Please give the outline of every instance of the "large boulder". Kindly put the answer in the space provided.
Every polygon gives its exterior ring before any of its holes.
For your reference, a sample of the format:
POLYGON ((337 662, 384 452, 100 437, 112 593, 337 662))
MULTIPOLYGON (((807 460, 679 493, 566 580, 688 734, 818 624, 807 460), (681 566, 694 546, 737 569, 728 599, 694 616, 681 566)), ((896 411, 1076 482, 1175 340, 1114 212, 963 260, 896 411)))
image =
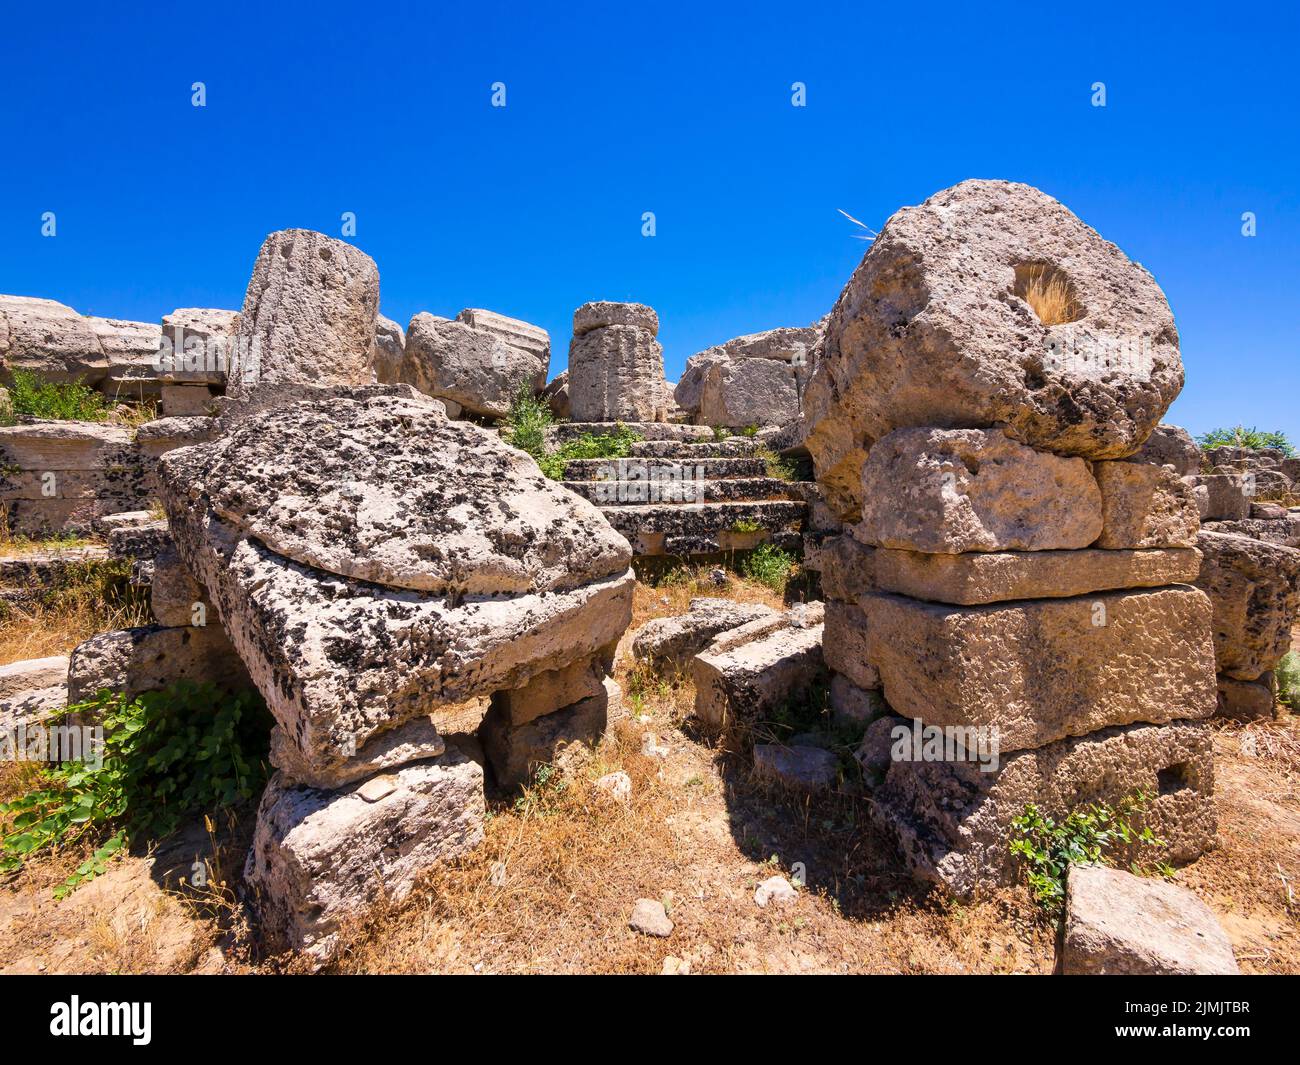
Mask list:
POLYGON ((238 346, 227 389, 229 396, 244 396, 258 390, 271 393, 293 385, 336 386, 360 385, 373 381, 372 354, 375 342, 379 301, 379 272, 372 258, 353 246, 315 231, 290 229, 269 234, 259 251, 240 317, 238 346))
POLYGON ((31 297, 0 295, 0 382, 10 383, 15 369, 25 370, 48 380, 58 382, 80 381, 95 386, 106 377, 110 363, 90 322, 71 308, 53 300, 31 297))
POLYGON ((1128 461, 1159 465, 1172 465, 1179 476, 1193 476, 1199 473, 1202 455, 1199 447, 1189 433, 1181 427, 1163 423, 1157 425, 1138 451, 1128 461))
POLYGON ((895 431, 876 443, 862 471, 862 518, 853 536, 870 545, 935 553, 1017 550, 1021 551, 1082 548, 1092 543, 1102 530, 1102 499, 1087 461, 1037 451, 1007 437, 1002 431, 915 428, 895 431))
POLYGON ((1009 435, 1035 447, 1092 459, 1122 458, 1137 452, 1183 385, 1176 327, 1165 297, 1151 275, 1053 199, 1030 186, 1002 181, 970 180, 936 194, 919 206, 900 210, 885 225, 840 296, 827 325, 824 352, 809 387, 809 447, 820 479, 836 482, 845 493, 839 502, 851 513, 861 496, 840 465, 860 466, 862 450, 891 431, 908 426, 969 427, 1004 426, 1009 435), (1058 294, 1056 313, 1044 322, 1029 301, 1036 287, 1058 294))
POLYGON ((1214 648, 1219 672, 1237 680, 1253 680, 1274 667, 1291 647, 1291 630, 1300 614, 1300 550, 1261 541, 1245 536, 1203 530, 1196 540, 1203 557, 1196 585, 1208 595, 1213 609, 1214 648))
POLYGON ((441 706, 524 685, 535 676, 592 655, 620 636, 631 618, 630 548, 590 503, 543 477, 531 460, 476 425, 448 420, 441 405, 401 385, 299 395, 296 401, 246 414, 212 443, 173 451, 161 459, 162 494, 182 560, 205 587, 274 715, 324 781, 379 735, 417 716, 435 714, 441 706))
POLYGON ((422 311, 412 318, 407 331, 405 353, 398 378, 426 394, 444 400, 451 415, 456 416, 465 411, 480 417, 501 418, 508 413, 511 402, 521 385, 528 385, 535 393, 543 388, 549 360, 532 351, 509 344, 499 332, 481 329, 460 321, 450 321, 422 311))
POLYGON ((734 428, 754 426, 784 425, 796 417, 799 409, 795 370, 786 362, 773 358, 748 358, 716 362, 710 365, 703 377, 697 420, 706 425, 734 428))
POLYGON ((579 422, 607 422, 614 421, 653 422, 666 420, 669 397, 663 367, 662 349, 656 339, 658 320, 653 310, 645 305, 598 302, 580 306, 574 314, 574 333, 569 352, 569 401, 571 418, 579 422))

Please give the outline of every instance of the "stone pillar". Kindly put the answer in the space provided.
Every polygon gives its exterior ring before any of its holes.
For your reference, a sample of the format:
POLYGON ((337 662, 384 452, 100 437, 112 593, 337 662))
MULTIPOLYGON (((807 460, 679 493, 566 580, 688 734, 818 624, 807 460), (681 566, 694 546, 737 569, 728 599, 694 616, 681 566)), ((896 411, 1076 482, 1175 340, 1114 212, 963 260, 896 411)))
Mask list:
POLYGON ((1196 588, 1198 500, 1175 466, 1132 460, 1183 383, 1175 330, 1165 299, 1149 275, 1053 200, 1024 185, 971 180, 893 216, 869 251, 830 315, 824 356, 808 389, 818 397, 808 439, 822 489, 845 524, 819 551, 827 600, 825 652, 835 715, 870 722, 860 757, 875 787, 875 808, 915 873, 963 896, 1014 879, 1011 821, 1033 802, 1047 816, 1061 817, 1091 800, 1118 801, 1141 791, 1148 797, 1138 819, 1165 842, 1143 856, 1189 861, 1211 845, 1215 826, 1210 738, 1204 720, 1216 710, 1210 601, 1196 588))
POLYGON ((571 419, 576 422, 653 422, 666 420, 668 393, 663 366, 662 349, 657 341, 658 319, 653 308, 633 303, 592 302, 579 307, 574 314, 574 332, 569 351, 569 402, 571 419))

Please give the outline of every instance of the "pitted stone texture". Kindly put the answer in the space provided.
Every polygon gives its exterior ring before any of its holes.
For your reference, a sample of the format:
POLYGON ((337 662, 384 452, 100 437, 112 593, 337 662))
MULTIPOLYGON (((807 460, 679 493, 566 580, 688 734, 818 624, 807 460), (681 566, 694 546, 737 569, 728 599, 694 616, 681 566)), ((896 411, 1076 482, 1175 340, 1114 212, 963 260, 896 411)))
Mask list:
POLYGON ((1144 861, 1189 862, 1213 846, 1216 825, 1213 801, 1213 745, 1208 724, 1178 722, 1166 725, 1135 725, 1101 730, 1082 737, 1063 740, 1038 749, 1002 754, 996 771, 984 773, 978 762, 891 761, 884 785, 874 793, 874 812, 895 835, 912 874, 966 898, 993 887, 1015 883, 1023 874, 1009 849, 1012 822, 1032 802, 1044 816, 1059 820, 1091 801, 1115 803, 1140 791, 1152 798, 1131 823, 1136 830, 1148 826, 1163 846, 1137 845, 1113 856, 1120 864, 1140 856, 1144 861))
POLYGON ((524 686, 536 675, 592 655, 620 637, 631 618, 630 550, 589 505, 542 478, 528 458, 472 424, 447 422, 436 403, 407 390, 375 387, 268 408, 240 419, 217 442, 169 454, 162 462, 163 496, 181 557, 209 594, 273 714, 316 772, 333 772, 375 736, 441 706, 524 686), (329 546, 327 527, 360 539, 343 552, 329 546), (273 544, 306 558, 300 563, 273 549, 273 544))
POLYGON ((217 419, 205 417, 179 417, 159 419, 142 425, 136 431, 136 445, 147 458, 157 458, 171 450, 209 441, 218 433, 217 419))
POLYGON ((662 421, 666 419, 667 394, 661 347, 651 332, 629 325, 616 324, 597 328, 572 337, 569 354, 569 397, 571 416, 576 421, 608 422, 613 421, 662 421))
POLYGON ((827 537, 820 546, 821 584, 827 598, 851 601, 863 594, 875 590, 875 549, 861 543, 846 532, 836 536, 827 537))
POLYGON ((576 338, 596 329, 618 326, 631 327, 649 334, 652 339, 657 335, 659 324, 656 312, 651 307, 636 303, 624 303, 604 301, 594 301, 582 305, 575 311, 573 321, 573 334, 576 338))
POLYGON ((392 770, 381 788, 372 787, 376 777, 338 792, 291 785, 281 773, 272 777, 259 804, 256 832, 244 873, 265 932, 323 962, 336 948, 341 925, 347 918, 357 916, 381 897, 400 901, 420 874, 439 863, 461 856, 482 842, 484 809, 482 768, 456 748, 450 748, 441 757, 392 770))
POLYGON ((259 391, 272 395, 278 388, 300 384, 337 387, 366 384, 373 379, 372 363, 379 304, 379 272, 373 260, 356 247, 314 231, 291 229, 269 234, 259 251, 240 317, 240 333, 226 392, 237 397, 259 391))
POLYGON ((82 643, 71 652, 68 674, 68 699, 73 704, 90 701, 100 689, 124 693, 128 698, 147 691, 163 689, 182 681, 198 684, 208 683, 220 688, 235 691, 253 686, 246 669, 219 624, 203 627, 167 627, 149 626, 101 633, 82 643))
POLYGON ((1199 474, 1202 452, 1186 429, 1163 423, 1156 426, 1142 446, 1128 461, 1159 465, 1172 465, 1179 476, 1190 476, 1199 474))
POLYGON ((26 370, 44 379, 56 382, 80 381, 93 387, 106 377, 110 363, 90 322, 71 308, 52 300, 3 294, 0 298, 0 380, 9 384, 15 369, 26 370))
POLYGON ((825 624, 823 653, 826 666, 835 673, 843 675, 853 684, 862 689, 875 689, 880 687, 880 673, 869 657, 866 615, 856 602, 847 602, 831 599, 825 602, 825 624))
POLYGON ((447 420, 440 406, 402 386, 379 386, 269 408, 236 421, 227 434, 206 445, 170 453, 161 460, 165 492, 188 509, 210 508, 220 519, 282 557, 338 575, 387 586, 456 596, 523 594, 568 590, 597 578, 621 574, 630 563, 630 549, 592 506, 544 478, 530 459, 477 426, 447 420))
POLYGON ((751 641, 728 647, 726 637, 739 635, 744 629, 732 630, 694 659, 693 669, 696 690, 695 715, 710 728, 719 729, 755 724, 791 700, 804 696, 825 677, 822 649, 822 624, 806 628, 783 627, 751 641))
POLYGON ((1262 542, 1286 548, 1300 548, 1300 511, 1288 511, 1284 518, 1274 520, 1248 519, 1236 521, 1223 521, 1207 522, 1202 525, 1203 531, 1244 536, 1256 539, 1262 542))
POLYGON ((1229 939, 1212 911, 1187 888, 1152 877, 1139 877, 1121 869, 1076 865, 1068 871, 1060 971, 1066 975, 1237 975, 1239 971, 1229 939))
POLYGON ((635 659, 646 661, 656 668, 688 669, 691 658, 705 648, 719 633, 762 618, 778 619, 778 612, 761 604, 743 603, 717 598, 692 598, 687 614, 653 619, 639 629, 633 641, 632 649, 635 659))
POLYGON ((1290 647, 1291 630, 1300 614, 1300 550, 1267 543, 1244 536, 1202 531, 1197 542, 1204 558, 1196 585, 1208 595, 1213 608, 1214 649, 1219 671, 1236 680, 1252 680, 1274 668, 1290 647))
POLYGON ((1215 687, 1209 601, 1197 588, 1177 586, 1146 591, 1105 593, 1079 598, 1019 601, 996 606, 956 607, 888 595, 868 595, 861 599, 867 618, 867 656, 879 671, 885 696, 896 712, 934 725, 998 726, 1002 751, 1032 748, 1108 726, 1205 718, 1215 713, 1215 687))
POLYGON ((1196 582, 1200 566, 1200 553, 1193 548, 1129 550, 1080 550, 935 554, 880 548, 873 555, 874 582, 878 590, 941 603, 972 605, 1032 598, 1064 598, 1100 591, 1196 582))
POLYGON ((445 320, 422 311, 412 318, 407 330, 405 352, 399 379, 430 396, 449 401, 472 414, 482 417, 501 418, 508 413, 511 402, 521 386, 526 384, 535 393, 545 386, 548 361, 533 352, 512 346, 497 332, 474 328, 463 322, 445 320))
POLYGON ((0 666, 0 732, 16 729, 21 724, 37 723, 68 705, 67 686, 69 667, 69 656, 52 656, 46 658, 20 661, 0 666))
POLYGON ((159 360, 159 380, 173 383, 205 384, 215 386, 224 385, 238 347, 240 332, 240 313, 235 311, 206 308, 179 308, 161 318, 161 333, 169 349, 161 352, 159 360))
POLYGON ((522 725, 510 725, 508 710, 495 703, 484 720, 479 735, 498 784, 504 788, 514 790, 529 783, 539 766, 548 764, 568 769, 582 762, 604 734, 609 720, 616 716, 621 704, 621 688, 610 678, 604 678, 597 694, 557 711, 540 716, 522 725))
POLYGON ((824 353, 814 378, 827 377, 808 441, 822 479, 847 456, 846 447, 858 447, 909 426, 980 427, 1004 425, 1010 435, 1035 447, 1094 459, 1121 458, 1136 452, 1183 385, 1175 321, 1153 277, 1052 198, 1024 184, 973 179, 937 193, 920 206, 899 210, 884 226, 838 300, 827 327, 824 353), (1017 269, 1037 266, 1058 272, 1072 292, 1079 318, 1047 327, 1018 293, 1017 269))
POLYGON ((1128 461, 1094 463, 1093 472, 1101 492, 1103 526, 1094 546, 1104 549, 1194 547, 1200 526, 1200 516, 1194 493, 1172 467, 1128 461))
POLYGON ((875 444, 862 471, 862 520, 853 530, 854 537, 871 545, 935 553, 982 551, 1070 549, 1089 546, 1102 530, 1101 495, 1086 461, 1035 451, 995 430, 952 430, 916 428, 896 431, 875 444))
POLYGON ((405 332, 399 324, 381 314, 377 316, 375 345, 373 353, 373 364, 375 379, 379 384, 394 384, 399 382, 402 365, 405 357, 405 332))
POLYGON ((89 316, 85 319, 97 337, 108 364, 105 376, 98 386, 110 399, 137 400, 157 398, 160 386, 156 369, 162 337, 161 328, 157 324, 89 316))
POLYGON ((799 408, 794 368, 784 362, 776 359, 755 358, 713 363, 705 372, 701 383, 698 420, 706 425, 735 428, 782 425, 797 417, 799 408))

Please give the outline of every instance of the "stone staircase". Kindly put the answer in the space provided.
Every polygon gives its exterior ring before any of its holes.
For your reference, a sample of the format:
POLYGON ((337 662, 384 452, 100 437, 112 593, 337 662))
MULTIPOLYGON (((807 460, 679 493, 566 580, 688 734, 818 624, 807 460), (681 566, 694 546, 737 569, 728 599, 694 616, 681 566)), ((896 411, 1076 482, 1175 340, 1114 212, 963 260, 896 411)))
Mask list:
POLYGON ((769 476, 767 463, 754 439, 737 437, 715 442, 706 427, 680 426, 682 430, 706 429, 708 440, 693 432, 694 439, 644 439, 633 444, 627 458, 571 460, 565 468, 563 485, 597 505, 613 526, 630 541, 636 556, 703 556, 753 548, 767 541, 787 549, 798 549, 808 508, 801 483, 769 476))

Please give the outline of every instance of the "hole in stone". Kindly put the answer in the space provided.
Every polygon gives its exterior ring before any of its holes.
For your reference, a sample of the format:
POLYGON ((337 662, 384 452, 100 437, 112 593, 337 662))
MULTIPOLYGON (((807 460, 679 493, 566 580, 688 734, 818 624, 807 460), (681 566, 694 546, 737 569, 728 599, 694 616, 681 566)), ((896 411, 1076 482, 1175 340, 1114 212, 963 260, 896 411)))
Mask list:
POLYGON ((1160 770, 1157 775, 1158 790, 1160 795, 1167 795, 1193 787, 1193 776, 1192 769, 1189 763, 1184 762, 1175 764, 1160 770))
POLYGON ((318 253, 320 258, 325 261, 330 261, 332 257, 332 253, 330 249, 326 247, 320 247, 318 253))
POLYGON ((1028 304, 1044 326, 1051 326, 1079 320, 1086 314, 1085 309, 1078 299, 1073 284, 1064 272, 1049 263, 1031 262, 1015 266, 1015 281, 1012 292, 1028 304))

